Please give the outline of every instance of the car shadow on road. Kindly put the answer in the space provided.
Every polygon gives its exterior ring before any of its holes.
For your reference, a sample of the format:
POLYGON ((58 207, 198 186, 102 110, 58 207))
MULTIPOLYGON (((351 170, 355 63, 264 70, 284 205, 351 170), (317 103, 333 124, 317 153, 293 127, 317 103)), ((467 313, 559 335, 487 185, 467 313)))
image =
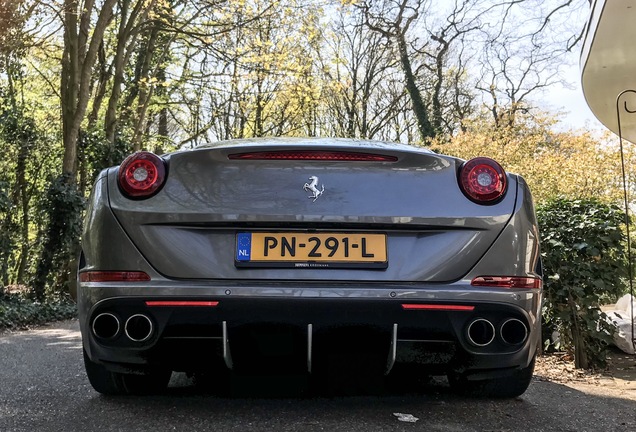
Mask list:
POLYGON ((180 394, 186 396, 216 396, 236 398, 302 398, 325 397, 368 396, 390 395, 394 396, 418 394, 452 394, 446 378, 441 376, 418 376, 392 375, 388 377, 369 375, 333 374, 327 375, 293 374, 265 374, 229 372, 212 376, 191 376, 181 373, 174 373, 166 394, 180 394))
POLYGON ((329 396, 309 393, 283 393, 275 381, 251 379, 246 387, 233 394, 220 396, 208 389, 198 387, 186 377, 176 373, 168 390, 162 395, 139 397, 130 396, 113 398, 95 396, 83 405, 86 410, 98 413, 125 413, 136 425, 158 426, 170 424, 182 426, 181 421, 196 430, 278 430, 283 431, 344 430, 367 431, 402 430, 406 427, 429 431, 617 431, 633 430, 636 425, 636 401, 591 394, 560 384, 544 381, 535 381, 523 396, 512 399, 493 399, 459 396, 453 393, 443 379, 401 384, 396 387, 385 387, 374 395, 362 392, 329 396), (408 426, 403 419, 410 419, 416 423, 408 426))
POLYGON ((339 391, 328 393, 313 392, 310 380, 304 375, 235 375, 229 382, 229 391, 221 391, 223 382, 214 377, 200 383, 183 373, 175 373, 167 390, 160 395, 107 397, 99 394, 91 388, 83 370, 80 339, 76 322, 66 322, 49 327, 0 337, 0 351, 3 366, 0 370, 0 430, 15 431, 151 430, 292 431, 356 431, 417 430, 451 432, 490 431, 624 431, 636 429, 636 398, 627 398, 619 392, 605 392, 603 385, 565 385, 537 378, 522 397, 502 400, 458 396, 452 392, 444 378, 430 378, 413 374, 400 377, 395 381, 351 384, 343 376, 339 391))
POLYGON ((169 412, 181 418, 189 418, 195 428, 203 430, 293 430, 402 430, 406 427, 429 431, 622 431, 636 429, 636 399, 596 393, 594 386, 576 387, 548 381, 537 377, 523 396, 511 399, 497 399, 455 395, 444 376, 420 376, 406 372, 386 380, 367 381, 354 379, 350 376, 340 381, 331 377, 319 377, 318 383, 303 375, 283 375, 231 374, 222 378, 217 377, 201 382, 182 373, 175 373, 165 394, 150 397, 94 398, 91 404, 100 409, 106 407, 140 414, 149 407, 170 422, 171 417, 164 413, 169 412), (414 425, 407 425, 405 419, 413 421, 414 425))

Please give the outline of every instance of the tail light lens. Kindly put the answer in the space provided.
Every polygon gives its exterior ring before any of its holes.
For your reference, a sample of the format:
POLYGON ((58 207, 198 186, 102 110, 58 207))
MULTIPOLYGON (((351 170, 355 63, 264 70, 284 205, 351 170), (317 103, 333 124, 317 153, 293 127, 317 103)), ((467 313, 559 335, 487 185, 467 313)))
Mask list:
POLYGON ((79 273, 79 278, 80 282, 143 282, 151 280, 150 276, 144 272, 128 271, 89 271, 85 272, 79 273))
POLYGON ((475 308, 475 306, 469 305, 460 305, 438 304, 401 304, 402 308, 405 310, 415 310, 438 311, 473 311, 475 308))
POLYGON ((163 301, 147 301, 145 302, 148 307, 214 307, 218 306, 219 302, 217 301, 163 301))
POLYGON ((542 289, 542 278, 526 277, 496 276, 482 276, 474 278, 471 282, 471 286, 495 287, 502 288, 534 289, 542 289))
POLYGON ((332 151, 304 150, 294 150, 292 151, 278 151, 256 152, 241 153, 228 155, 229 160, 297 160, 320 161, 347 161, 370 162, 396 162, 398 159, 394 156, 376 154, 352 152, 332 151))
POLYGON ((153 153, 147 152, 138 152, 131 155, 124 160, 119 168, 118 181, 120 188, 128 197, 135 198, 147 198, 157 193, 164 183, 166 175, 166 168, 163 160, 153 153))
POLYGON ((460 186, 465 195, 474 202, 481 204, 493 204, 505 194, 507 186, 507 179, 506 174, 502 167, 495 161, 489 158, 483 157, 477 157, 466 162, 460 167, 459 178, 460 186))

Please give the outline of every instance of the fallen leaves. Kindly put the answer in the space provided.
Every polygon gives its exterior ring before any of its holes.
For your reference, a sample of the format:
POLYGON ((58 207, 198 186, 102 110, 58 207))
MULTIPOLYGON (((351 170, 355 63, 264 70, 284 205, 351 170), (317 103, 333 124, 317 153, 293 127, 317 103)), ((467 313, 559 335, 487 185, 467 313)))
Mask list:
POLYGON ((604 377, 603 374, 593 371, 578 369, 574 368, 574 360, 572 356, 567 353, 556 353, 537 357, 534 374, 536 380, 545 381, 551 381, 561 383, 570 383, 575 382, 591 384, 599 384, 604 377))

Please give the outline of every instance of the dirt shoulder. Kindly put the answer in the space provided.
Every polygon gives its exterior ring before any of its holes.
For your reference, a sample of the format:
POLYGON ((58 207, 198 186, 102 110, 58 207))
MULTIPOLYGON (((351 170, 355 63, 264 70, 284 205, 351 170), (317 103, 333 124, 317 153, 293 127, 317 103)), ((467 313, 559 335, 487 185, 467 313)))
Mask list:
POLYGON ((575 369, 573 359, 566 354, 555 354, 545 355, 538 358, 535 369, 535 380, 555 382, 592 394, 636 400, 636 356, 626 354, 616 348, 611 350, 608 360, 608 367, 602 371, 594 372, 575 369))

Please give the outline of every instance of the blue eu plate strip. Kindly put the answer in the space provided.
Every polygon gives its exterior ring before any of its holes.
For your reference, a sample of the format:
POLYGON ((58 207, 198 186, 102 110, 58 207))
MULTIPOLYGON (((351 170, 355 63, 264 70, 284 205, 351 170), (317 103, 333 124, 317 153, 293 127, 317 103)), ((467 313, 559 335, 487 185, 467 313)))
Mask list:
POLYGON ((238 233, 237 236, 236 261, 250 261, 251 241, 251 233, 238 233))

